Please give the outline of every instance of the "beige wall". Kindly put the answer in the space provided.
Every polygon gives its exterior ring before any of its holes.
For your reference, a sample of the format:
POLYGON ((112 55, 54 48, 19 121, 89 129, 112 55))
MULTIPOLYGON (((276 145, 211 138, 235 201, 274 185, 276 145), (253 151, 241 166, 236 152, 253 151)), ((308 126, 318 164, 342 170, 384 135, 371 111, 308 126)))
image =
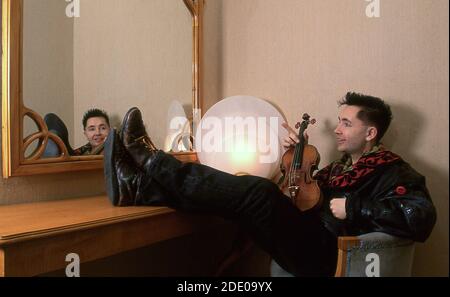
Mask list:
POLYGON ((192 111, 192 17, 183 2, 176 0, 153 0, 149 1, 133 0, 80 0, 81 17, 75 19, 74 41, 75 119, 75 140, 78 147, 86 142, 80 122, 84 112, 89 108, 98 107, 106 110, 112 118, 113 126, 119 126, 124 115, 130 107, 135 106, 140 108, 145 118, 149 119, 148 132, 153 136, 153 140, 158 147, 163 147, 166 133, 167 114, 171 100, 178 100, 192 111))
MULTIPOLYGON (((25 106, 39 113, 43 117, 48 112, 57 113, 66 124, 69 131, 73 131, 74 82, 73 55, 73 31, 74 23, 72 18, 67 18, 65 12, 66 2, 58 0, 37 1, 33 0, 24 0, 23 53, 23 101, 25 106)), ((26 136, 38 130, 31 120, 26 120, 24 132, 26 136)))
POLYGON ((332 135, 337 116, 336 101, 348 91, 356 91, 382 97, 391 104, 395 118, 384 142, 390 148, 401 155, 426 177, 431 194, 438 210, 438 222, 428 243, 417 245, 414 271, 415 275, 448 275, 448 153, 448 0, 381 0, 381 18, 369 18, 364 14, 368 2, 360 0, 208 0, 206 10, 206 27, 205 31, 207 71, 218 79, 206 76, 206 101, 209 105, 214 103, 214 98, 222 98, 234 95, 251 95, 270 100, 282 109, 290 123, 294 124, 305 111, 315 117, 319 123, 309 128, 310 142, 317 146, 322 156, 322 167, 337 156, 332 135))
MULTIPOLYGON (((428 184, 438 211, 438 223, 429 241, 417 247, 414 271, 416 275, 448 275, 448 29, 448 0, 381 0, 381 18, 368 20, 364 14, 366 2, 361 0, 320 1, 282 0, 206 0, 205 15, 205 90, 204 95, 206 109, 220 98, 238 94, 247 94, 271 100, 280 106, 292 124, 305 110, 317 118, 318 124, 308 130, 312 141, 322 153, 322 166, 337 156, 331 136, 332 128, 336 121, 336 100, 350 89, 382 97, 392 104, 395 119, 386 137, 385 143, 401 155, 428 178, 428 184)), ((0 181, 0 204, 57 199, 97 194, 104 191, 102 171, 94 171, 81 174, 74 173, 15 178, 0 181)))

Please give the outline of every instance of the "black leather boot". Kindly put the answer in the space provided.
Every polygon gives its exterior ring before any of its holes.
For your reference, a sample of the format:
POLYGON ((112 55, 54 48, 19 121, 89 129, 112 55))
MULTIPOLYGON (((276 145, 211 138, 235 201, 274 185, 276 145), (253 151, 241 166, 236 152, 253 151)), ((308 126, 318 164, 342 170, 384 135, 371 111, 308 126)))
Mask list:
POLYGON ((136 166, 134 161, 125 148, 115 129, 111 129, 104 146, 104 174, 107 194, 112 204, 116 206, 143 205, 161 206, 170 204, 165 201, 168 196, 166 191, 142 170, 136 166))
POLYGON ((151 140, 147 133, 143 122, 141 113, 137 107, 132 107, 126 114, 123 120, 120 133, 120 137, 122 140, 123 144, 139 168, 148 168, 153 160, 158 150, 151 140))
POLYGON ((104 144, 104 170, 106 189, 109 198, 113 205, 122 206, 131 205, 135 204, 135 199, 137 188, 140 183, 143 174, 140 171, 134 164, 134 162, 129 155, 121 142, 114 128, 111 130, 104 144))

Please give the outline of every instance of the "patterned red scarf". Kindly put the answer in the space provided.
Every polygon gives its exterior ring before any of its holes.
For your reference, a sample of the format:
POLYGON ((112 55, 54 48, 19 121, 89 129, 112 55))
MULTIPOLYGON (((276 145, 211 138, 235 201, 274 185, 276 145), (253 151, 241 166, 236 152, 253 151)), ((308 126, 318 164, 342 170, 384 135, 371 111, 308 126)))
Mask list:
POLYGON ((380 149, 362 156, 357 162, 348 169, 346 165, 350 157, 346 155, 341 159, 332 163, 318 172, 315 177, 321 187, 342 188, 352 186, 363 178, 385 165, 401 160, 401 157, 387 150, 385 150, 381 147, 380 149))

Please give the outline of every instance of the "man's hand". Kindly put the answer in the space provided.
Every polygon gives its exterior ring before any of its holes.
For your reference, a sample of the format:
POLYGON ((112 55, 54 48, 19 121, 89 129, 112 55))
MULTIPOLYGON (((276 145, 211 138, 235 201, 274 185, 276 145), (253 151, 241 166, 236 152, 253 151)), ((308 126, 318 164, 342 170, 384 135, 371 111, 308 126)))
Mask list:
POLYGON ((330 208, 333 215, 337 218, 343 220, 346 218, 346 211, 345 206, 346 202, 346 198, 335 198, 330 201, 330 208))
MULTIPOLYGON (((287 149, 288 149, 292 146, 295 146, 296 143, 299 143, 299 139, 296 131, 286 123, 282 123, 282 125, 288 132, 289 133, 287 137, 283 139, 282 145, 287 149)), ((309 138, 305 130, 304 135, 304 136, 306 143, 308 142, 308 138, 309 138)))

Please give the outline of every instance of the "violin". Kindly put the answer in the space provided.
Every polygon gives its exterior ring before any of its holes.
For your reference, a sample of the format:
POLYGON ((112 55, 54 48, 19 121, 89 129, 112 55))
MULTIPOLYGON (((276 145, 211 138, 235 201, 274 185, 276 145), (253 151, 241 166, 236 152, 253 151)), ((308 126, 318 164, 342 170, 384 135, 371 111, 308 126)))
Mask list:
POLYGON ((290 148, 284 153, 280 167, 281 171, 283 175, 281 184, 279 185, 282 192, 290 198, 292 203, 300 210, 305 211, 320 206, 322 199, 322 194, 317 182, 312 178, 314 170, 317 170, 320 160, 320 156, 317 150, 314 146, 307 144, 304 134, 309 124, 314 124, 316 119, 310 119, 309 115, 305 113, 302 118, 302 123, 297 123, 295 128, 299 129, 298 136, 300 141, 295 146, 290 148))

